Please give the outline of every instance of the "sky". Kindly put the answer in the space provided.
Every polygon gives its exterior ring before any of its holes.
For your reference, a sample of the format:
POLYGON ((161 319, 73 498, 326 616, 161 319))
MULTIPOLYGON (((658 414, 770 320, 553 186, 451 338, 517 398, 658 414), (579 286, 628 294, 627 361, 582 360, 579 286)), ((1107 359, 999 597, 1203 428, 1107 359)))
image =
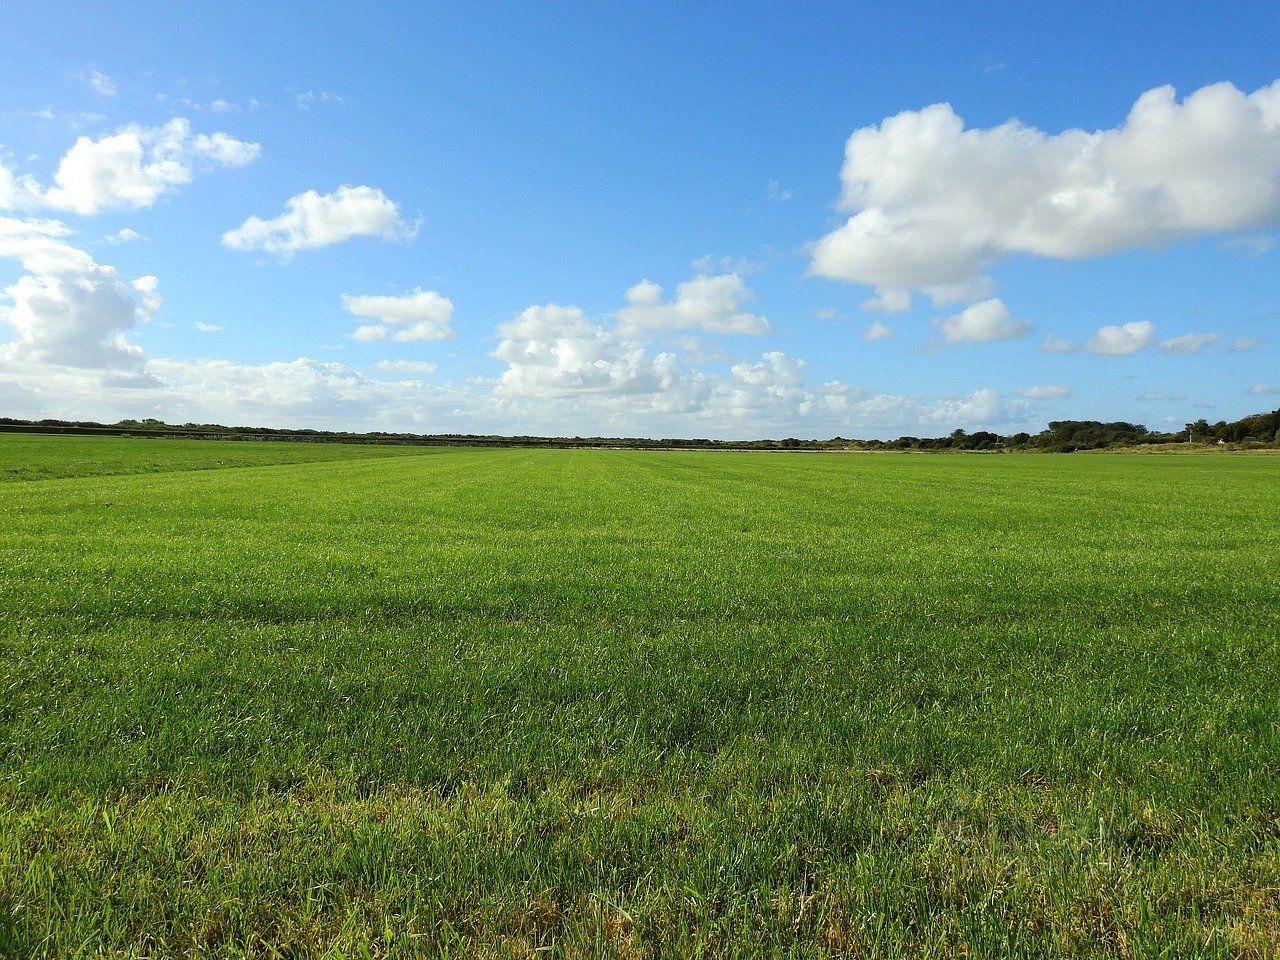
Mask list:
POLYGON ((1130 420, 1162 429, 1280 407, 1280 20, 1271 4, 1089 4, 641 4, 333 3, 9 2, 0 39, 0 416, 464 433, 744 438, 937 436, 957 428, 1036 432, 1052 419, 1130 420))

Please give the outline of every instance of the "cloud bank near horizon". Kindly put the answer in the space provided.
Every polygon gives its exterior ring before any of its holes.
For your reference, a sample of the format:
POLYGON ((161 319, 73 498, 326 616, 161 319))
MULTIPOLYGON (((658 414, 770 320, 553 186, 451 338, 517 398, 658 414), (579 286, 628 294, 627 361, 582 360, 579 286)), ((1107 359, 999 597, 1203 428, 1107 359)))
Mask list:
MULTIPOLYGON (((12 336, 0 345, 0 405, 37 416, 150 415, 186 420, 475 431, 607 433, 726 436, 920 433, 944 428, 1020 426, 1076 392, 1072 384, 1054 380, 1001 393, 984 384, 960 393, 900 393, 855 385, 864 375, 810 383, 805 359, 779 349, 742 347, 740 338, 781 337, 786 329, 755 308, 749 265, 705 259, 671 292, 645 278, 623 291, 615 311, 596 316, 573 304, 536 303, 488 327, 496 373, 429 382, 443 370, 439 360, 387 355, 365 365, 301 358, 256 364, 216 358, 183 359, 150 355, 136 342, 144 326, 162 317, 161 281, 151 273, 130 278, 89 252, 74 226, 44 213, 84 218, 170 202, 200 173, 246 167, 261 158, 262 146, 226 132, 197 133, 185 118, 153 126, 128 124, 98 138, 79 136, 57 162, 48 186, 0 162, 0 258, 17 263, 23 274, 5 288, 0 317, 12 336)), ((1199 235, 1254 230, 1280 224, 1280 85, 1279 81, 1248 94, 1227 83, 1209 85, 1180 100, 1169 86, 1142 93, 1122 124, 1106 130, 1047 133, 1014 120, 986 129, 968 128, 948 103, 907 111, 855 131, 846 143, 840 206, 850 216, 812 247, 809 274, 872 287, 864 309, 905 314, 918 293, 952 309, 932 321, 946 349, 982 350, 1029 337, 1038 324, 1007 306, 986 270, 1015 255, 1078 260, 1199 235)), ((325 194, 313 189, 289 196, 276 216, 250 215, 219 238, 225 249, 267 254, 266 270, 285 270, 296 254, 367 238, 408 243, 421 225, 376 186, 344 184, 325 194)), ((396 348, 456 339, 454 300, 443 293, 416 285, 404 293, 344 293, 340 305, 358 322, 346 337, 358 344, 396 348)), ((1150 319, 1103 324, 1078 343, 1049 333, 1040 350, 1116 361, 1143 352, 1184 358, 1221 348, 1222 332, 1197 330, 1161 337, 1150 319)), ((848 337, 891 350, 899 328, 877 321, 848 337)), ((139 231, 124 226, 103 239, 112 248, 148 240, 139 231)), ((1232 352, 1263 348, 1267 338, 1235 338, 1232 352)), ((200 321, 190 325, 203 333, 222 332, 223 326, 200 321)))

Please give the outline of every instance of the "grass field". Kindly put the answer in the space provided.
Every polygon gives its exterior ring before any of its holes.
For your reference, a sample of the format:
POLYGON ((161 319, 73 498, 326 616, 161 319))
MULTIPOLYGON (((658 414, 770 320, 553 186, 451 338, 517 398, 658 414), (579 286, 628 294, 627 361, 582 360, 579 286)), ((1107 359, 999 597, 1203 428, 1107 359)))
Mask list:
POLYGON ((1280 946, 1280 457, 798 455, 434 449, 0 436, 0 742, 0 952, 16 956, 957 956, 1275 957, 1280 946))

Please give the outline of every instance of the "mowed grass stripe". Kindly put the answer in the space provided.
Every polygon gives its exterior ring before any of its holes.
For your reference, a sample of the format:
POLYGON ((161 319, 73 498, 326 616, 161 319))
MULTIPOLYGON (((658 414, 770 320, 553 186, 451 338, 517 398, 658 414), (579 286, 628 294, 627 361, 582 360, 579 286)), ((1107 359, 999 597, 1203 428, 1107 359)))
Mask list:
POLYGON ((440 452, 440 448, 407 445, 245 441, 45 435, 0 432, 0 483, 75 477, 222 469, 292 463, 338 461, 356 459, 414 456, 440 452))
POLYGON ((0 553, 0 918, 13 950, 30 955, 529 955, 538 948, 560 955, 1270 956, 1278 944, 1280 868, 1277 535, 1264 509, 1280 463, 1248 457, 955 457, 451 450, 433 456, 10 484, 0 494, 7 532, 0 553))
MULTIPOLYGON (((239 562, 235 574, 259 560, 264 573, 244 586, 280 594, 271 564, 300 558, 291 533, 305 531, 307 567, 386 586, 377 573, 388 564, 402 572, 502 561, 511 576, 488 578, 511 607, 521 585, 549 570, 581 581, 631 569, 641 590, 656 576, 701 579, 702 590, 657 591, 642 604, 598 605, 603 615, 680 615, 680 611, 735 615, 735 599, 751 601, 747 614, 799 616, 855 614, 865 602, 906 590, 926 605, 937 595, 930 581, 978 577, 977 588, 1003 580, 1008 590, 971 592, 985 615, 1007 598, 1017 616, 1027 609, 1019 589, 1050 596, 1065 584, 1067 602, 1128 601, 1137 589, 1160 592, 1173 603, 1213 587, 1213 578, 1240 540, 1276 536, 1243 506, 1223 525, 1180 525, 1173 540, 1147 521, 1149 501, 1105 497, 1096 487, 1048 510, 1039 489, 1010 495, 989 505, 985 525, 939 524, 929 500, 939 481, 934 477, 869 491, 861 472, 841 468, 866 457, 823 457, 825 491, 800 486, 796 478, 715 476, 692 496, 659 480, 670 457, 681 457, 698 469, 718 466, 715 454, 611 455, 619 471, 585 473, 570 458, 602 455, 564 452, 558 469, 544 471, 546 451, 461 452, 455 458, 273 468, 272 497, 256 497, 257 477, 203 476, 198 482, 203 509, 192 514, 188 480, 163 476, 112 483, 77 482, 60 498, 34 488, 8 500, 31 522, 12 524, 12 553, 36 557, 35 542, 79 553, 82 541, 108 534, 131 549, 100 558, 108 565, 146 564, 156 551, 185 568, 158 611, 212 595, 200 578, 229 572, 219 560, 230 548, 239 562), (96 526, 52 535, 66 511, 93 514, 96 526), (1068 531, 1046 529, 1059 510, 1080 511, 1081 522, 1068 531), (1129 524, 1123 534, 1107 537, 1108 524, 1129 524), (532 563, 508 564, 532 552, 532 563)), ((422 610, 439 609, 452 595, 423 579, 403 585, 422 610)), ((340 613, 350 598, 343 592, 311 591, 299 605, 340 613)), ((554 602, 582 594, 539 585, 534 601, 541 616, 555 610, 554 602)), ((938 458, 887 458, 891 462, 938 462, 938 458)), ((943 482, 949 489, 969 478, 951 474, 943 482)), ((1260 559, 1275 569, 1275 552, 1260 551, 1260 559)), ((1261 601, 1273 601, 1275 593, 1262 584, 1261 601)), ((390 595, 384 609, 394 614, 398 600, 390 595)), ((985 505, 990 496, 980 488, 973 497, 985 505)), ((957 600, 941 591, 950 611, 957 600)))

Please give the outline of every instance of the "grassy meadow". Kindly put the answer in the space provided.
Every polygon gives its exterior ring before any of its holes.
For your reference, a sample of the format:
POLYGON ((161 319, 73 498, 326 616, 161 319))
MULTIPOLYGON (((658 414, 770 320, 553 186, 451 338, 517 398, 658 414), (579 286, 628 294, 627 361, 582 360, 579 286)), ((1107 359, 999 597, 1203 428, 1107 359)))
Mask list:
POLYGON ((762 454, 371 447, 0 435, 0 955, 20 957, 823 957, 1277 957, 1280 942, 1280 458, 1247 456, 762 454))

